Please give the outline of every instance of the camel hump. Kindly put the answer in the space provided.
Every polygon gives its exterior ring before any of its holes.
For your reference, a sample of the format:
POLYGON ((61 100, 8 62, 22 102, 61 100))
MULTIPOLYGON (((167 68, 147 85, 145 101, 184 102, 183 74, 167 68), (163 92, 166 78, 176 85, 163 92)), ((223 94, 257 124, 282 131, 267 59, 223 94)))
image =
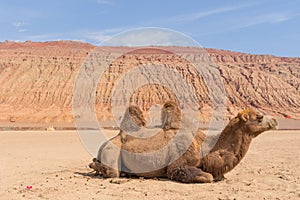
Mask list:
POLYGON ((138 107, 133 105, 130 105, 126 110, 124 115, 120 126, 121 130, 125 131, 126 132, 134 132, 140 130, 140 128, 145 126, 146 125, 146 121, 143 114, 142 110, 138 107))
POLYGON ((146 125, 146 121, 143 114, 142 110, 139 107, 132 105, 128 108, 130 116, 135 123, 139 126, 144 126, 146 125))
POLYGON ((162 126, 164 130, 175 129, 179 129, 181 126, 181 122, 182 114, 179 106, 176 102, 172 101, 169 101, 165 103, 162 109, 162 118, 161 116, 163 126, 162 126))

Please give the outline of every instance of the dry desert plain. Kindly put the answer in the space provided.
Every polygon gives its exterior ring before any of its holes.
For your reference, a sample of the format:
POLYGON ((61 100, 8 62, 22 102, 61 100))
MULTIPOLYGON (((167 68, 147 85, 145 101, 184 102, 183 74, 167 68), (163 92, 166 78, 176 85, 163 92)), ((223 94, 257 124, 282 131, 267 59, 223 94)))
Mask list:
MULTIPOLYGON (((300 148, 300 131, 284 131, 269 131, 259 136, 252 143, 246 156, 236 168, 227 174, 225 181, 208 184, 185 184, 174 182, 164 179, 143 179, 135 178, 105 179, 88 174, 91 170, 86 166, 92 158, 81 143, 76 131, 0 131, 0 144, 1 148, 0 155, 0 199, 10 200, 17 199, 190 199, 283 199, 300 199, 300 160, 299 156, 300 148)), ((117 131, 107 131, 108 135, 113 136, 117 131)))

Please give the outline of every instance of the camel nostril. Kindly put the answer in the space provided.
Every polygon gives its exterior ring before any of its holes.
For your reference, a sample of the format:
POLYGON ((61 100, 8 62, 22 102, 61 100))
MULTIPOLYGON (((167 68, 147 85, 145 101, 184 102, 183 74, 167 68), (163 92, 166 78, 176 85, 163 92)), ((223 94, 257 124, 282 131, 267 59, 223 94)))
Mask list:
POLYGON ((269 121, 269 126, 273 128, 276 128, 278 125, 278 121, 277 123, 276 119, 272 118, 270 122, 269 121))
POLYGON ((275 120, 277 119, 272 119, 272 124, 275 126, 279 125, 277 124, 279 123, 275 120))

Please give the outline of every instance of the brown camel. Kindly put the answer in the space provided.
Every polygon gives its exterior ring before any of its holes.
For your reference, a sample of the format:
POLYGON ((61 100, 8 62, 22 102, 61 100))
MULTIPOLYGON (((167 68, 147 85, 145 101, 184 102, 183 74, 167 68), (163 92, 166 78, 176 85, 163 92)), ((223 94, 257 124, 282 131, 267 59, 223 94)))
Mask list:
MULTIPOLYGON (((233 169, 241 160, 245 155, 252 139, 261 133, 275 128, 277 124, 275 119, 265 116, 260 115, 252 110, 245 110, 241 112, 233 119, 229 123, 222 132, 217 142, 211 151, 205 157, 201 158, 201 146, 205 136, 200 130, 180 133, 180 128, 182 119, 181 112, 177 104, 171 102, 167 102, 162 109, 162 118, 164 122, 160 131, 153 136, 146 138, 138 138, 121 130, 119 134, 103 145, 101 147, 97 156, 89 166, 96 171, 102 173, 104 177, 120 177, 120 171, 130 174, 146 177, 166 177, 172 180, 187 183, 197 182, 202 183, 220 180, 225 176, 223 175, 233 169), (173 145, 168 145, 174 138, 173 145), (160 148, 165 150, 156 153, 160 148), (175 141, 176 134, 180 135, 175 141), (120 148, 111 148, 115 145, 120 148), (138 154, 144 154, 139 157, 138 154)), ((145 131, 145 121, 139 108, 137 107, 129 107, 128 111, 123 120, 126 119, 126 115, 137 125, 135 131, 139 129, 145 131), (141 114, 138 117, 134 114, 141 114), (135 109, 135 113, 130 111, 135 109)), ((126 120, 126 124, 131 124, 126 120)))

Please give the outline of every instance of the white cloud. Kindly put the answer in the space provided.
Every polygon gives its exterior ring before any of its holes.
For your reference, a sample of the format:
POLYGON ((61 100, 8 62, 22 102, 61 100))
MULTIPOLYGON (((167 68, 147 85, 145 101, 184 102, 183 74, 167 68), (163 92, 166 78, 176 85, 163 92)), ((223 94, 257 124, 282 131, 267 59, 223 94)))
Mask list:
POLYGON ((269 23, 274 24, 279 23, 290 20, 300 15, 300 14, 286 13, 268 13, 270 14, 266 14, 254 17, 250 19, 249 20, 248 22, 243 25, 243 27, 249 27, 265 23, 269 23))
POLYGON ((176 16, 165 20, 162 21, 164 22, 175 22, 173 23, 188 22, 195 21, 199 19, 207 17, 224 13, 228 12, 233 11, 239 10, 244 8, 256 5, 254 2, 253 4, 249 4, 234 6, 227 6, 214 9, 205 11, 202 11, 195 13, 188 14, 176 16))
POLYGON ((240 7, 222 7, 224 8, 219 8, 212 10, 200 12, 187 15, 186 15, 179 16, 173 19, 176 21, 193 21, 197 20, 201 18, 207 17, 209 16, 223 13, 235 10, 236 10, 240 7))
POLYGON ((58 39, 60 36, 56 34, 40 34, 38 35, 31 35, 27 37, 27 40, 39 41, 54 40, 58 39))
POLYGON ((110 28, 112 29, 107 29, 96 31, 86 31, 76 34, 80 37, 87 40, 98 44, 103 42, 109 39, 114 36, 114 35, 119 33, 123 31, 129 29, 127 28, 110 28))
POLYGON ((19 34, 20 33, 27 32, 29 30, 25 29, 18 29, 19 34))
POLYGON ((43 41, 62 40, 72 40, 84 42, 88 42, 96 44, 98 44, 108 39, 117 33, 121 32, 122 31, 126 29, 122 28, 114 28, 112 29, 106 29, 97 31, 81 30, 72 32, 58 33, 51 33, 34 35, 30 35, 25 38, 24 39, 36 41, 43 41))
POLYGON ((27 23, 19 21, 18 22, 14 22, 12 25, 15 27, 22 27, 26 25, 27 23))
POLYGON ((300 16, 300 13, 295 13, 285 11, 287 12, 277 13, 267 13, 255 16, 251 15, 244 16, 237 19, 235 19, 231 21, 225 21, 222 23, 227 24, 232 24, 229 26, 225 26, 221 28, 218 27, 209 31, 196 35, 199 36, 203 36, 208 35, 219 34, 231 31, 239 30, 245 28, 249 28, 257 25, 264 24, 277 24, 282 23, 286 21, 291 20, 299 16, 300 16))
POLYGON ((121 28, 115 28, 111 29, 106 29, 98 31, 82 31, 63 33, 54 33, 35 35, 30 35, 21 38, 24 40, 41 41, 64 40, 73 40, 85 42, 89 42, 95 44, 105 46, 162 46, 198 46, 197 43, 187 36, 181 33, 167 29, 155 28, 141 28, 137 29, 121 28))
POLYGON ((97 3, 102 4, 109 5, 113 5, 114 3, 114 1, 112 0, 97 0, 97 3))
POLYGON ((25 28, 28 24, 28 23, 20 21, 15 21, 17 22, 13 22, 12 25, 13 26, 17 29, 17 32, 21 33, 26 32, 29 30, 25 28))

